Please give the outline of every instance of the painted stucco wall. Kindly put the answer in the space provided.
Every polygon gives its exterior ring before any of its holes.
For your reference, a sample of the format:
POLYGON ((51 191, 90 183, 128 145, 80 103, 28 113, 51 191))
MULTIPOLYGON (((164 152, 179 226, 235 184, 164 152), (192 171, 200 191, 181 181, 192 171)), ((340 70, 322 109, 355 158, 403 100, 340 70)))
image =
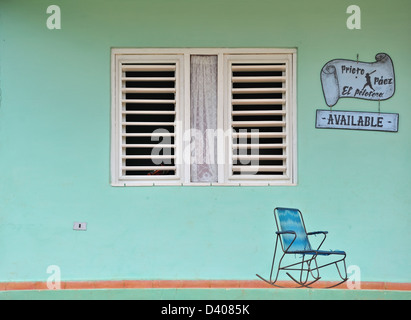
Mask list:
MULTIPOLYGON (((275 206, 298 207, 304 212, 308 230, 329 230, 324 249, 339 249, 347 251, 347 264, 360 267, 362 281, 411 282, 410 230, 411 226, 411 110, 410 106, 411 70, 410 66, 411 2, 407 0, 309 1, 245 0, 123 0, 119 1, 99 0, 0 0, 0 281, 46 281, 48 265, 60 266, 62 280, 147 279, 255 279, 255 273, 268 274, 272 257, 274 224, 272 212, 275 206), (298 186, 284 187, 110 187, 110 51, 111 47, 253 47, 298 48, 298 186), (381 111, 399 113, 399 133, 390 133, 315 129, 315 110, 326 108, 320 81, 320 70, 327 61, 338 58, 372 61, 378 52, 388 53, 393 60, 396 73, 396 92, 393 98, 381 103, 381 111), (46 8, 53 3, 61 7, 62 30, 48 30, 46 8), (356 3, 361 9, 362 30, 348 30, 346 7, 356 3), (88 222, 87 232, 72 231, 73 221, 88 222)), ((342 98, 335 109, 375 112, 379 103, 342 98)), ((331 272, 325 276, 334 279, 336 275, 331 272)))

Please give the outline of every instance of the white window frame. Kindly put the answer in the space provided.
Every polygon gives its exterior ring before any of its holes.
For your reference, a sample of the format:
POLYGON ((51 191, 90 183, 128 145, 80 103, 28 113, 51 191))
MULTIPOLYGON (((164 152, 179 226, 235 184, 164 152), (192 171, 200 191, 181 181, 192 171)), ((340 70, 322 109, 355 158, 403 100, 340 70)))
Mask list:
POLYGON ((131 48, 112 48, 111 53, 111 90, 112 94, 111 105, 111 186, 152 186, 156 185, 215 186, 264 186, 287 185, 292 186, 297 184, 297 102, 296 95, 297 81, 296 76, 297 50, 293 48, 287 49, 260 48, 246 49, 214 48, 186 48, 182 49, 170 48, 141 49, 131 48), (190 149, 190 127, 190 55, 218 55, 218 84, 217 129, 224 133, 231 129, 231 77, 229 67, 230 61, 279 59, 287 62, 286 119, 287 151, 287 168, 286 175, 278 179, 251 178, 245 178, 232 177, 231 172, 232 159, 230 154, 232 139, 228 137, 217 140, 218 174, 218 183, 190 183, 190 163, 184 160, 190 149), (176 140, 176 152, 177 174, 171 179, 166 176, 132 177, 121 176, 121 99, 121 63, 125 61, 135 62, 140 60, 155 61, 174 60, 178 62, 176 72, 178 91, 176 98, 176 118, 177 126, 176 131, 180 138, 176 140))

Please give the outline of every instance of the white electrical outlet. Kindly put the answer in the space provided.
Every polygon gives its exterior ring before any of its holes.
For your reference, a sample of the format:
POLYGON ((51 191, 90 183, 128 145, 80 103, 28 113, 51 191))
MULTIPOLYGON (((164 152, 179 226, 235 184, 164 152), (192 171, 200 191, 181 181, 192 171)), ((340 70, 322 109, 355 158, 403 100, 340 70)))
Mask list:
POLYGON ((73 229, 74 230, 82 231, 86 231, 87 229, 87 223, 85 222, 74 222, 73 229))

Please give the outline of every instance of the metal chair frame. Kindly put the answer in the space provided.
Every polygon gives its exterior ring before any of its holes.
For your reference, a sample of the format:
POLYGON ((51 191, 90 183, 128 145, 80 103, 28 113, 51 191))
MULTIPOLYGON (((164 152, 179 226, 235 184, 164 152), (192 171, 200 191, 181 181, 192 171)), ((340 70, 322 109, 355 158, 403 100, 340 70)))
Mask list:
POLYGON ((328 288, 332 288, 340 285, 348 280, 345 259, 347 254, 343 251, 321 251, 320 249, 326 239, 328 232, 326 231, 319 231, 307 233, 303 217, 301 211, 297 209, 279 208, 274 208, 274 216, 277 228, 274 253, 269 280, 268 280, 257 274, 256 275, 262 280, 273 286, 282 288, 283 286, 276 285, 280 271, 286 271, 286 273, 294 282, 298 284, 298 288, 305 287, 309 287, 316 282, 321 279, 319 270, 323 268, 334 264, 342 281, 327 287, 328 288), (281 209, 298 211, 302 226, 305 233, 307 243, 310 249, 306 250, 290 251, 291 248, 297 238, 297 234, 295 230, 280 230, 280 226, 277 220, 277 211, 281 209), (301 254, 303 259, 299 262, 293 263, 282 267, 283 258, 289 254, 301 254), (317 260, 317 256, 329 256, 331 255, 337 255, 342 257, 339 259, 319 266, 317 260), (312 250, 308 237, 308 236, 317 235, 319 234, 323 235, 321 242, 316 250, 312 250), (278 242, 280 242, 283 253, 279 261, 278 268, 274 280, 273 279, 274 267, 277 253, 278 242), (294 237, 290 244, 284 249, 284 235, 293 235, 294 237), (300 273, 299 280, 295 279, 288 271, 299 271, 300 273), (344 274, 342 274, 338 265, 339 261, 343 263, 344 270, 344 274), (313 280, 309 280, 310 275, 312 276, 313 280), (312 257, 306 259, 307 255, 312 257), (297 268, 296 266, 301 266, 297 268))

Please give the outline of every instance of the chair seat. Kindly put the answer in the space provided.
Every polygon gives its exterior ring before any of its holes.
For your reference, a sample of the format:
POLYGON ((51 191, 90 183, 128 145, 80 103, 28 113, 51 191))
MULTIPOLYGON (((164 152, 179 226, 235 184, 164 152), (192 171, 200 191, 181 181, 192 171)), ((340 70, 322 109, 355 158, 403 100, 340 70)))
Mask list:
POLYGON ((308 250, 304 251, 290 251, 286 253, 295 254, 314 255, 321 255, 326 256, 334 254, 344 255, 347 254, 343 251, 337 250, 331 250, 327 251, 323 250, 308 250))

